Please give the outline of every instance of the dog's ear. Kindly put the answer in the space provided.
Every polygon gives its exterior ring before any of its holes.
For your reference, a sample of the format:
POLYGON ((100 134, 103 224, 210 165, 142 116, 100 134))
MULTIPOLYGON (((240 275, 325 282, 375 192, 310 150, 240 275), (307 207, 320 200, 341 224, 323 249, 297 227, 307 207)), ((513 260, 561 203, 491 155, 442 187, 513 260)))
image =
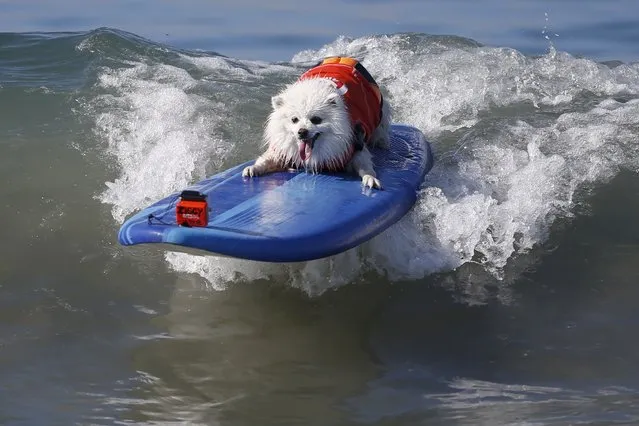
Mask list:
POLYGON ((335 106, 337 105, 337 100, 340 95, 337 93, 333 93, 329 95, 327 99, 327 103, 330 105, 335 106))
POLYGON ((275 109, 277 109, 284 105, 284 100, 282 96, 280 95, 276 95, 271 98, 272 106, 275 109))

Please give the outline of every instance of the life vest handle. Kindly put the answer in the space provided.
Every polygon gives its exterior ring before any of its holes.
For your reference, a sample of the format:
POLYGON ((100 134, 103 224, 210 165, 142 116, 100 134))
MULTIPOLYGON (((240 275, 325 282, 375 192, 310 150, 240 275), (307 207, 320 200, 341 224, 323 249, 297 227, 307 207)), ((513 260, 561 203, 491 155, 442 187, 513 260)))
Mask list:
POLYGON ((348 66, 353 68, 370 84, 373 91, 378 101, 382 106, 383 102, 383 98, 380 90, 378 85, 372 76, 368 71, 357 59, 350 57, 335 56, 331 56, 326 58, 319 62, 316 66, 329 64, 340 64, 348 66))

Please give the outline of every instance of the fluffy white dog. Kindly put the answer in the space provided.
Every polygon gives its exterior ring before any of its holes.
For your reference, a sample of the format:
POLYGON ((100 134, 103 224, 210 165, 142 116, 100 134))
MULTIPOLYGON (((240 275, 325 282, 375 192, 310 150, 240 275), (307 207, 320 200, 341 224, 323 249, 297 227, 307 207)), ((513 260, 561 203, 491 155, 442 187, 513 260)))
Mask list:
POLYGON ((382 188, 374 170, 372 157, 368 147, 377 146, 388 149, 391 118, 390 106, 383 99, 379 88, 371 76, 356 59, 332 56, 304 73, 299 80, 289 85, 279 94, 272 98, 272 111, 265 126, 264 139, 267 150, 257 158, 254 164, 243 169, 243 176, 252 177, 293 167, 303 167, 313 172, 344 170, 357 173, 362 178, 362 185, 372 188, 382 188))

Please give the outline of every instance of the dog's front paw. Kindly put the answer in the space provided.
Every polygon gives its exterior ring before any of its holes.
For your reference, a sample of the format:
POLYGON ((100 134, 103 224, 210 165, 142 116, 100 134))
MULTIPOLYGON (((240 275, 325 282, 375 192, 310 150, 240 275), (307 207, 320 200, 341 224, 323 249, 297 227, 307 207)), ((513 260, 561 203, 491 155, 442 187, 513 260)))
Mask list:
POLYGON ((367 174, 363 176, 362 177, 362 185, 369 188, 375 188, 380 189, 382 188, 381 183, 378 179, 372 176, 372 175, 367 174))
POLYGON ((243 169, 242 176, 245 177, 255 177, 260 175, 260 169, 253 165, 252 166, 248 166, 243 169))

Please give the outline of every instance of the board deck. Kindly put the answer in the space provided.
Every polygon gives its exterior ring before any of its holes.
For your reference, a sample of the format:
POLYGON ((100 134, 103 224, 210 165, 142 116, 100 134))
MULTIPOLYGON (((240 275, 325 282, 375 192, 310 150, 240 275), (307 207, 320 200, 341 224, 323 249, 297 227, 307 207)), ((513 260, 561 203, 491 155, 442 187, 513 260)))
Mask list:
POLYGON ((206 195, 209 208, 209 221, 207 227, 184 227, 176 224, 175 207, 180 192, 175 193, 153 204, 126 220, 119 230, 118 240, 123 245, 148 244, 168 244, 170 249, 196 249, 224 256, 271 262, 289 262, 306 261, 330 256, 350 249, 377 235, 402 218, 414 205, 419 187, 434 161, 430 145, 419 129, 394 123, 391 131, 390 150, 377 148, 372 150, 377 175, 383 186, 382 190, 363 188, 360 177, 343 173, 328 173, 314 174, 299 170, 274 173, 252 178, 244 178, 241 174, 244 167, 254 163, 250 161, 212 176, 184 189, 196 190, 206 195))

